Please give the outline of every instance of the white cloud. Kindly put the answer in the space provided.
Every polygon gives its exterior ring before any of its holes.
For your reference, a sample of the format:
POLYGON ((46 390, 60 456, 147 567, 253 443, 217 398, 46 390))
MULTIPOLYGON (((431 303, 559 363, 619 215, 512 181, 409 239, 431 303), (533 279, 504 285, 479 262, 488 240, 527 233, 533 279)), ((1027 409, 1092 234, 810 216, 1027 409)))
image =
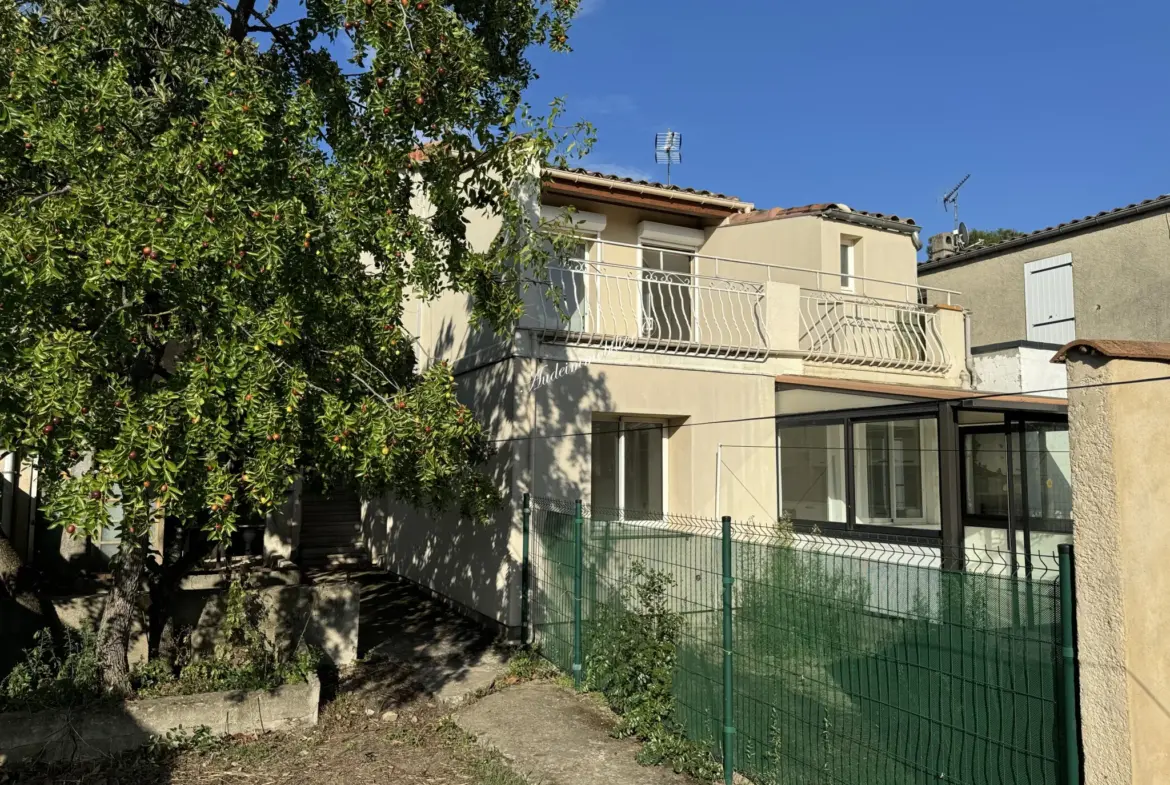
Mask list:
POLYGON ((641 168, 607 162, 595 162, 586 158, 580 165, 587 169, 624 178, 639 180, 655 181, 653 174, 641 168))
POLYGON ((605 0, 581 0, 578 10, 577 18, 583 18, 598 11, 604 4, 605 0))

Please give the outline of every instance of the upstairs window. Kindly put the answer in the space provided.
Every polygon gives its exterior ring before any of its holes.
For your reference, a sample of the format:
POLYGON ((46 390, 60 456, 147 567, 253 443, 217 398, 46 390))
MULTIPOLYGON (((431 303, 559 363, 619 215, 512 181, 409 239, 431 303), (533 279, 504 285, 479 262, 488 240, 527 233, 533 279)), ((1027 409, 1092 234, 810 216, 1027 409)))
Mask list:
POLYGON ((855 258, 856 240, 842 237, 840 245, 840 284, 842 291, 854 292, 855 277, 855 258))

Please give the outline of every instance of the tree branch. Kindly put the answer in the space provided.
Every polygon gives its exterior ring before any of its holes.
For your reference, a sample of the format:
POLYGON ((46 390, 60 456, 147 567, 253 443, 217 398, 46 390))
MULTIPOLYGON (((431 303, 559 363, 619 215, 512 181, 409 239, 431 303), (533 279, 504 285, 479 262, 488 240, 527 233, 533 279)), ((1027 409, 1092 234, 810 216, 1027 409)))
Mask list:
POLYGON ((232 8, 225 3, 220 3, 230 11, 231 23, 229 29, 229 36, 238 43, 242 43, 248 32, 248 21, 254 14, 255 0, 239 0, 236 7, 232 8))
POLYGON ((71 192, 71 185, 66 185, 58 189, 33 197, 30 201, 30 205, 34 205, 48 198, 67 194, 71 192))

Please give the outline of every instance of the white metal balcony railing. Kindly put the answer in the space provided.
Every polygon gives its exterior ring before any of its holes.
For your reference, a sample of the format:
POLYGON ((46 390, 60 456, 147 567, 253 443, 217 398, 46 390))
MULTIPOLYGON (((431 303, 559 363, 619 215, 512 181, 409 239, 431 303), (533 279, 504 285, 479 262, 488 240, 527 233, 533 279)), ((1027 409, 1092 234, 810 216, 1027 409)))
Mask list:
POLYGON ((573 259, 548 268, 548 281, 539 283, 539 331, 563 343, 598 344, 610 349, 671 353, 749 360, 764 360, 769 347, 764 309, 764 285, 760 283, 573 259))
POLYGON ((944 372, 951 364, 951 356, 940 333, 938 314, 918 304, 897 302, 849 294, 802 290, 800 297, 800 349, 809 362, 854 364, 872 367, 933 373, 944 372))
MULTIPOLYGON (((850 276, 854 286, 875 288, 891 299, 827 290, 841 281, 839 273, 698 254, 679 255, 692 272, 673 271, 575 258, 551 263, 543 280, 533 282, 537 294, 529 312, 537 330, 548 339, 561 343, 599 345, 615 350, 658 352, 761 361, 773 350, 767 328, 766 282, 800 285, 799 355, 810 362, 847 364, 939 374, 951 366, 951 356, 941 336, 937 311, 917 301, 923 291, 949 304, 954 291, 860 276, 850 276), (730 270, 759 281, 697 273, 704 267, 720 272, 730 270)), ((640 253, 640 245, 592 240, 599 256, 610 247, 640 253)))

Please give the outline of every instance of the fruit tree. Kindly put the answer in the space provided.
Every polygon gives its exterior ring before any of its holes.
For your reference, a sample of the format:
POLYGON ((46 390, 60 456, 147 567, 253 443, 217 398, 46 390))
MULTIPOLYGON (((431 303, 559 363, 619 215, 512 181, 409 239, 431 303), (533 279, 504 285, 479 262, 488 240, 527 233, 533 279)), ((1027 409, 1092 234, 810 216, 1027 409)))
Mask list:
POLYGON ((257 5, 256 0, 16 0, 0 8, 0 449, 19 449, 38 465, 43 516, 77 537, 95 536, 120 506, 120 549, 98 634, 107 688, 126 690, 130 612, 150 565, 147 533, 161 515, 174 526, 199 528, 213 541, 227 539, 245 514, 260 515, 284 502, 295 474, 306 471, 423 506, 456 505, 469 515, 484 514, 496 493, 479 470, 490 453, 490 437, 456 399, 451 373, 442 363, 420 370, 401 319, 405 297, 431 298, 450 289, 471 295, 476 322, 505 330, 520 313, 520 283, 546 252, 524 203, 536 161, 546 161, 588 137, 589 129, 556 125, 557 105, 544 118, 530 115, 521 95, 536 75, 529 59, 534 48, 563 49, 577 0, 305 0, 298 6, 257 5), (490 248, 472 248, 464 230, 471 210, 495 216, 504 227, 490 248))

